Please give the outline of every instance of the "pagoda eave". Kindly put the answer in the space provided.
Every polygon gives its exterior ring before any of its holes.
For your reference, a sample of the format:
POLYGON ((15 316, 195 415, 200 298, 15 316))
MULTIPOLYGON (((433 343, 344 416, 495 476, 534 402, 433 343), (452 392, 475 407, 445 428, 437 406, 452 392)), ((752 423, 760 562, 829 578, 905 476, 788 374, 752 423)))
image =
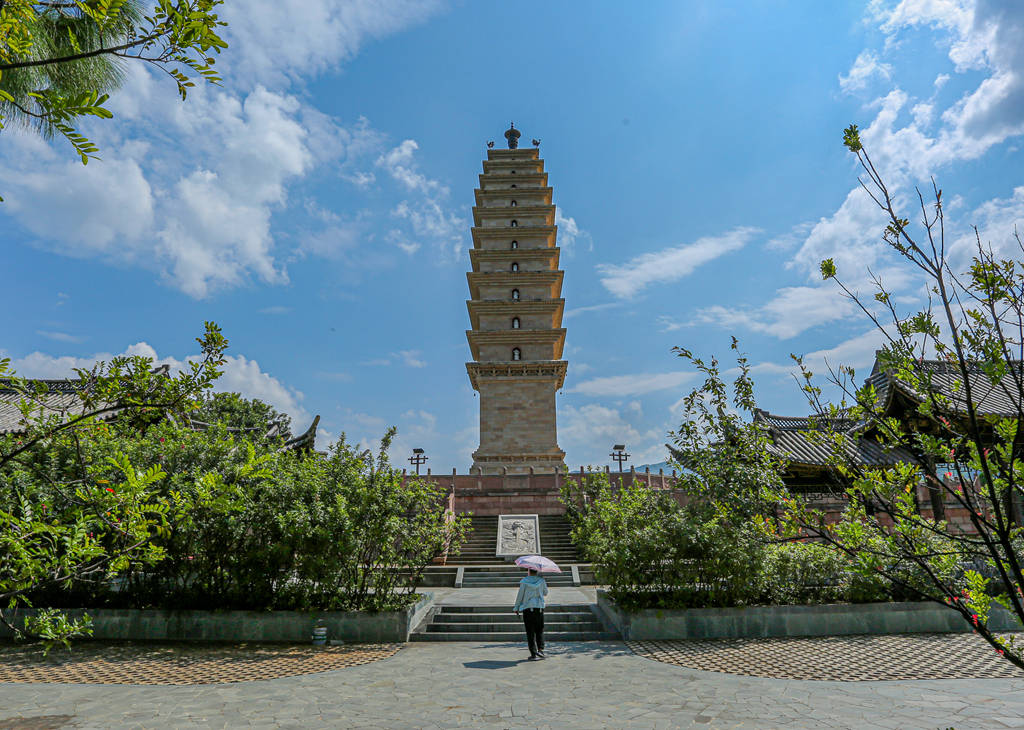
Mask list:
POLYGON ((551 361, 500 361, 484 363, 474 362, 466 363, 467 372, 474 390, 479 390, 479 382, 484 379, 497 380, 507 379, 515 381, 524 378, 554 381, 554 387, 557 391, 562 387, 567 370, 567 360, 553 360, 551 361))
POLYGON ((467 307, 473 328, 479 329, 481 316, 486 315, 505 316, 538 315, 550 315, 552 319, 552 328, 560 328, 564 311, 564 299, 555 299, 528 301, 484 300, 467 300, 467 307))

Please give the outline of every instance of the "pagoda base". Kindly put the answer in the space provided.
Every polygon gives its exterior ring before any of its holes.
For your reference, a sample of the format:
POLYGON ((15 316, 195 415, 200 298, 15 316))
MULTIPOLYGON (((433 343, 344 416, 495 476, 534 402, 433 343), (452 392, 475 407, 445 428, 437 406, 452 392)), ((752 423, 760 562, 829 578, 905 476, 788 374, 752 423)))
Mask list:
POLYGON ((565 452, 560 450, 539 454, 485 454, 480 451, 473 453, 474 460, 471 473, 486 475, 504 475, 551 474, 565 471, 565 452))

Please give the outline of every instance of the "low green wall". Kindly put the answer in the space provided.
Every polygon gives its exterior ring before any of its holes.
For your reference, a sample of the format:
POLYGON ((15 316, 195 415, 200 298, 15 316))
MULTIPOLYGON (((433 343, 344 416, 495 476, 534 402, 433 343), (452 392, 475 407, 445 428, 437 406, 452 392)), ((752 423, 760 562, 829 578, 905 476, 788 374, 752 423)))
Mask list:
MULTIPOLYGON (((269 642, 310 643, 313 626, 320 624, 328 628, 328 639, 356 643, 407 642, 412 628, 433 603, 433 594, 427 593, 417 603, 397 612, 367 613, 362 612, 234 611, 99 609, 73 609, 66 612, 70 616, 80 616, 86 613, 93 619, 93 640, 269 642)), ((22 609, 14 620, 16 624, 35 613, 35 609, 22 609)), ((0 639, 12 639, 12 631, 0 624, 0 639)))
MULTIPOLYGON (((611 600, 604 591, 598 591, 598 606, 615 626, 625 640, 650 640, 821 636, 832 635, 965 632, 972 629, 959 614, 948 608, 929 602, 767 606, 665 610, 650 609, 627 613, 611 600)), ((999 606, 992 611, 989 624, 995 631, 1018 631, 1022 629, 1013 614, 999 606)))

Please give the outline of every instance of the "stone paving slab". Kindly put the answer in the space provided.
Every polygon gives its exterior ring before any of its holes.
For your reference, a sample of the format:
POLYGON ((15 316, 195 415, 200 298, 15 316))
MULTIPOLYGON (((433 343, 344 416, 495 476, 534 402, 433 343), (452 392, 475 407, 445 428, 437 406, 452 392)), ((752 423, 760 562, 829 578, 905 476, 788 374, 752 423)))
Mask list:
MULTIPOLYGON (((1024 672, 1001 657, 981 638, 973 634, 903 634, 817 637, 656 641, 631 641, 626 644, 639 656, 687 668, 741 675, 780 679, 856 681, 992 678, 1024 678, 1024 672)), ((1024 634, 1016 634, 1018 642, 1024 639, 1024 634)))
POLYGON ((148 728, 237 727, 296 728, 588 728, 808 728, 976 729, 1017 727, 1024 716, 1024 679, 995 679, 853 682, 780 680, 700 671, 644 659, 619 642, 550 645, 547 661, 527 663, 525 646, 511 643, 412 644, 388 659, 341 670, 263 681, 219 685, 171 686, 0 684, 0 727, 148 728), (39 725, 16 724, 36 717, 39 725))
POLYGON ((25 683, 168 685, 188 685, 256 681, 314 673, 361 665, 390 657, 402 648, 402 644, 353 645, 316 647, 310 646, 246 644, 228 645, 188 644, 142 644, 131 642, 79 642, 70 651, 56 647, 46 656, 39 645, 0 645, 0 682, 25 683))

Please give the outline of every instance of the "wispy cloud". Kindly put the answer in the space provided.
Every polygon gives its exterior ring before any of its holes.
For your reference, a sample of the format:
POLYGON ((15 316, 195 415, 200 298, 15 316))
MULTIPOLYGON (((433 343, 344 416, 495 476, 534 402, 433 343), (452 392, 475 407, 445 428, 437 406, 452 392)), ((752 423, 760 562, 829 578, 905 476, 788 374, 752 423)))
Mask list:
POLYGON ((280 305, 275 305, 262 308, 258 310, 260 314, 273 315, 283 315, 291 312, 293 308, 280 305))
MULTIPOLYGON (((827 285, 812 287, 808 286, 786 287, 778 290, 774 298, 762 306, 750 308, 716 305, 700 309, 694 318, 698 321, 726 328, 745 329, 768 334, 783 339, 788 339, 816 326, 851 316, 854 312, 854 307, 834 286, 827 285)), ((665 328, 670 331, 684 325, 672 323, 665 328)))
POLYGON ((583 314, 611 309, 621 306, 622 302, 608 302, 599 304, 573 308, 565 311, 562 319, 568 319, 576 317, 583 314))
POLYGON ((590 396, 615 396, 619 397, 636 396, 676 388, 681 386, 695 378, 697 374, 690 372, 671 372, 667 373, 647 373, 600 377, 585 381, 567 390, 590 396))
POLYGON ((78 336, 58 331, 51 331, 37 330, 36 334, 45 338, 60 342, 77 344, 84 342, 86 338, 82 336, 78 336))
POLYGON ((726 254, 738 250, 747 244, 760 229, 749 227, 740 227, 719 236, 705 237, 692 243, 638 256, 623 264, 601 264, 597 266, 602 285, 615 296, 622 298, 631 298, 651 284, 677 281, 692 273, 696 268, 726 254))
POLYGON ((850 70, 847 75, 839 74, 839 81, 840 87, 844 93, 851 93, 864 90, 874 78, 890 79, 892 74, 892 66, 879 60, 878 55, 870 50, 864 50, 856 58, 850 70))

